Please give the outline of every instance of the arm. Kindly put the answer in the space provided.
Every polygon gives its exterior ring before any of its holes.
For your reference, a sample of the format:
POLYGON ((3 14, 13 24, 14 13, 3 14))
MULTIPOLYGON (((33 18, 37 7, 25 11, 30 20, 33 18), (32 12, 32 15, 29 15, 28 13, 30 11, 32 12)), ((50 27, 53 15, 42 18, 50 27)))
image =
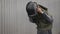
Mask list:
POLYGON ((49 15, 42 11, 42 8, 38 6, 37 8, 37 12, 41 14, 40 16, 42 16, 44 20, 48 23, 52 23, 53 21, 53 20, 52 16, 49 16, 49 15))
POLYGON ((53 17, 48 15, 45 13, 41 13, 41 15, 46 22, 51 23, 53 22, 53 17))
POLYGON ((29 16, 29 21, 33 23, 37 23, 38 20, 36 19, 38 19, 36 14, 36 16, 31 15, 33 16, 29 16))

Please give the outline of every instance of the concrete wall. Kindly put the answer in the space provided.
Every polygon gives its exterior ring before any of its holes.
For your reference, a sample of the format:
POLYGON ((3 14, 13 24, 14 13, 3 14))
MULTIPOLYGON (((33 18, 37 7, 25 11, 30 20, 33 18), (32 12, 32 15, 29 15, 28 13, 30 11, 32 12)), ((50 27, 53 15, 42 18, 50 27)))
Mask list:
POLYGON ((26 11, 26 6, 27 2, 31 1, 35 1, 40 4, 48 8, 50 14, 52 14, 54 18, 53 27, 52 31, 53 33, 54 34, 59 34, 60 30, 60 14, 59 16, 60 12, 60 0, 0 0, 0 34, 36 34, 37 32, 36 25, 32 23, 29 22, 28 17, 26 11))

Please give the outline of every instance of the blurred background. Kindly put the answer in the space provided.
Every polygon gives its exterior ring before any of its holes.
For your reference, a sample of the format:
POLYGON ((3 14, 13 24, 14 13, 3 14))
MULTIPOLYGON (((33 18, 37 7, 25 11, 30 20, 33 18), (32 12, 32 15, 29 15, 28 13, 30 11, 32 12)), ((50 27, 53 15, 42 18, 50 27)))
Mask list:
POLYGON ((26 12, 26 4, 30 1, 34 1, 48 8, 48 12, 52 15, 54 19, 53 26, 52 30, 53 34, 60 34, 60 0, 0 0, 0 34, 37 34, 37 32, 36 25, 33 23, 29 22, 28 16, 26 12))

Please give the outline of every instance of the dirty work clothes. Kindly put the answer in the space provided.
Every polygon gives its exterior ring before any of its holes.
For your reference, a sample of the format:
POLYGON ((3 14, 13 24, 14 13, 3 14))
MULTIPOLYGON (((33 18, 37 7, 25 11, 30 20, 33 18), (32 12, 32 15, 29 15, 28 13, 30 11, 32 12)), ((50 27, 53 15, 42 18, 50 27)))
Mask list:
POLYGON ((41 31, 37 30, 37 34, 52 34, 52 31, 50 30, 45 31, 41 30, 39 30, 41 31))

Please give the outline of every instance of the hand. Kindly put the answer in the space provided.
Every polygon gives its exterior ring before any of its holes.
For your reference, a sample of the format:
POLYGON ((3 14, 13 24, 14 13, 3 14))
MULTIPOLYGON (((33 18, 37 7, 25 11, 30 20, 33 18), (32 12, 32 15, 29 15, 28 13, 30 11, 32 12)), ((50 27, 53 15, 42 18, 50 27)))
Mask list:
POLYGON ((42 9, 39 5, 37 8, 37 12, 39 13, 43 13, 42 9))

